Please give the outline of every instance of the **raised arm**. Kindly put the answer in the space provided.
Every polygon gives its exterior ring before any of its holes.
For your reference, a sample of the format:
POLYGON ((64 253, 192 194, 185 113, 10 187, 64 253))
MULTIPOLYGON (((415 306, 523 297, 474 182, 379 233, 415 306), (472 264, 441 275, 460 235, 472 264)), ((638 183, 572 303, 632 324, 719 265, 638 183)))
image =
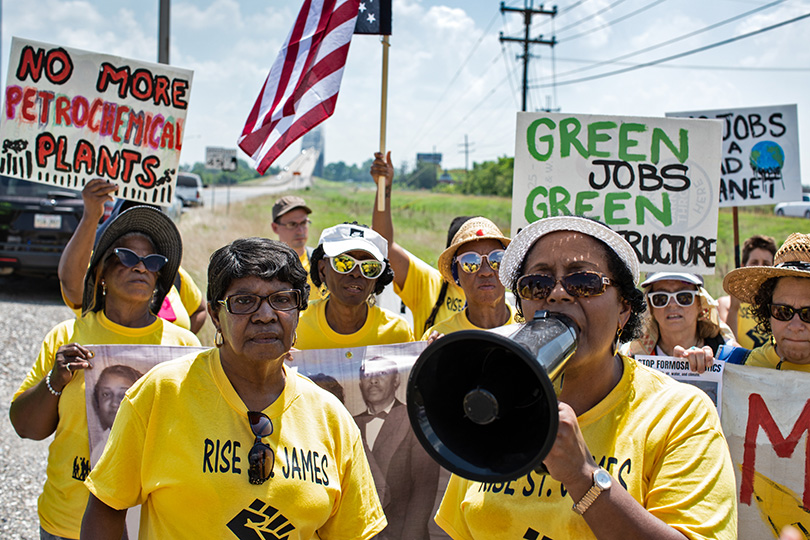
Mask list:
POLYGON ((96 178, 87 183, 82 192, 84 207, 82 217, 74 233, 64 249, 58 265, 58 274, 64 297, 74 306, 82 304, 85 273, 89 265, 94 244, 96 231, 98 223, 104 212, 104 203, 109 200, 113 200, 113 194, 118 190, 118 186, 100 178, 96 178))
POLYGON ((372 220, 372 228, 387 240, 389 249, 388 258, 395 275, 394 280, 398 287, 403 288, 408 272, 410 258, 407 252, 394 241, 394 230, 391 212, 391 195, 394 170, 390 150, 386 156, 378 152, 374 154, 375 159, 370 170, 371 176, 375 179, 381 176, 385 176, 385 206, 383 210, 379 209, 375 198, 372 220))

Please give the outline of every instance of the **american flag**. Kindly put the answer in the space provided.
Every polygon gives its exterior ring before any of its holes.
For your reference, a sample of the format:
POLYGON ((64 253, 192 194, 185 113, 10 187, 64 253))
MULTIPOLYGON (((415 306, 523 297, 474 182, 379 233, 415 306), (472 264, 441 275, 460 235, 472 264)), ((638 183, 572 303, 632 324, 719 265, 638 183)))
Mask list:
POLYGON ((391 35, 392 31, 391 0, 360 0, 358 16, 354 34, 391 35))
POLYGON ((273 65, 261 91, 249 115, 238 144, 241 149, 252 158, 259 173, 263 175, 276 158, 293 142, 333 114, 337 99, 345 63, 361 0, 305 0, 289 35, 273 65))

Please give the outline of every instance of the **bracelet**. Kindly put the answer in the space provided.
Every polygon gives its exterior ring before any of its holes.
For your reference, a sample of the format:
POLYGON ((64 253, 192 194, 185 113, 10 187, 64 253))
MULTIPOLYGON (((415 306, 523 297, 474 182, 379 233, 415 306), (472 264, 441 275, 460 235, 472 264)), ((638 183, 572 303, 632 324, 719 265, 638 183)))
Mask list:
POLYGON ((46 376, 45 380, 47 388, 51 394, 57 397, 59 397, 62 393, 62 391, 55 391, 51 384, 50 379, 51 371, 50 373, 50 370, 46 376))

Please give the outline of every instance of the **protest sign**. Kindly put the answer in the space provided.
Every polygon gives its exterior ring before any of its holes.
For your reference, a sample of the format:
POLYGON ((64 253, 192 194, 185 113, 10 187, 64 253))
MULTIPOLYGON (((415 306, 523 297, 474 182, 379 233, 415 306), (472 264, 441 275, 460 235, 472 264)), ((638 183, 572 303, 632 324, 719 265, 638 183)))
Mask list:
POLYGON ((512 236, 528 224, 548 216, 579 215, 599 219, 624 236, 637 252, 643 271, 680 270, 703 274, 713 273, 716 261, 716 248, 722 124, 716 120, 646 118, 540 113, 518 113, 512 208, 512 236))
POLYGON ((12 41, 0 135, 2 150, 0 154, 0 174, 61 187, 80 189, 93 177, 103 178, 120 185, 118 197, 167 207, 172 201, 184 132, 192 75, 188 70, 16 38, 12 41))
POLYGON ((359 427, 377 491, 388 521, 388 526, 380 536, 392 540, 404 540, 414 538, 425 538, 427 532, 431 540, 450 538, 434 523, 433 519, 451 474, 434 462, 420 445, 411 427, 406 408, 406 385, 410 371, 419 355, 426 346, 426 341, 401 344, 338 349, 294 351, 289 365, 338 397, 352 414, 359 427), (374 417, 370 410, 381 404, 387 404, 381 419, 374 417))
POLYGON ((723 375, 725 362, 716 360, 707 370, 702 373, 690 371, 688 362, 683 358, 664 356, 654 356, 638 355, 634 358, 642 364, 665 373, 677 381, 692 385, 704 391, 709 397, 718 409, 718 414, 722 413, 721 405, 722 401, 723 375))
POLYGON ((739 538, 777 538, 784 525, 793 525, 807 535, 810 530, 810 454, 810 401, 807 390, 810 385, 810 374, 727 364, 725 368, 722 427, 729 444, 737 481, 739 538))
MULTIPOLYGON (((89 438, 90 464, 74 462, 73 469, 81 471, 81 476, 85 477, 100 458, 109 436, 113 421, 126 392, 134 382, 153 367, 159 363, 191 354, 196 354, 206 349, 201 347, 169 346, 157 345, 92 345, 87 347, 93 352, 93 369, 84 370, 86 412, 89 438)), ((135 507, 127 511, 127 533, 129 538, 138 538, 140 507, 135 507)))
POLYGON ((796 105, 780 105, 776 106, 667 113, 666 117, 683 117, 721 120, 723 124, 721 177, 718 195, 720 207, 763 205, 786 201, 799 201, 802 197, 802 188, 800 170, 797 109, 796 105))

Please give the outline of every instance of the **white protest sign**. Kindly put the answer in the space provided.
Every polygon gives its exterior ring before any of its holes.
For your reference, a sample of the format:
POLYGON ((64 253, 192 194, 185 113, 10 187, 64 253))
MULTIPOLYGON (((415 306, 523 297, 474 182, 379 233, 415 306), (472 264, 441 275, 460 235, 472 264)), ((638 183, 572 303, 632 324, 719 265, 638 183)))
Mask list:
POLYGON ((785 372, 777 370, 727 364, 725 368, 722 426, 729 445, 737 482, 739 539, 777 538, 784 525, 792 525, 804 531, 810 531, 810 484, 810 401, 807 390, 810 385, 810 374, 793 371, 785 372))
POLYGON ((192 71, 16 38, 12 40, 3 113, 0 122, 0 173, 26 180, 79 189, 93 177, 101 177, 120 185, 117 197, 164 206, 172 202, 183 136, 192 76, 192 71))
POLYGON ((716 250, 722 123, 716 120, 649 118, 540 113, 518 113, 512 203, 512 235, 527 224, 549 216, 574 214, 598 219, 624 236, 636 250, 643 271, 680 270, 704 274, 713 273, 716 260, 716 250))
POLYGON ((775 106, 667 113, 667 117, 683 117, 717 119, 723 121, 723 130, 721 178, 719 192, 720 207, 764 205, 785 201, 800 201, 802 197, 797 109, 796 104, 775 106))
POLYGON ((206 157, 205 166, 209 169, 229 171, 235 171, 237 167, 236 149, 231 149, 219 147, 206 147, 206 157))
POLYGON ((718 414, 722 415, 723 387, 723 377, 725 362, 721 361, 716 361, 706 370, 702 374, 690 370, 688 361, 683 358, 664 356, 638 355, 634 358, 640 363, 664 373, 676 380, 696 387, 704 391, 718 409, 718 414))

